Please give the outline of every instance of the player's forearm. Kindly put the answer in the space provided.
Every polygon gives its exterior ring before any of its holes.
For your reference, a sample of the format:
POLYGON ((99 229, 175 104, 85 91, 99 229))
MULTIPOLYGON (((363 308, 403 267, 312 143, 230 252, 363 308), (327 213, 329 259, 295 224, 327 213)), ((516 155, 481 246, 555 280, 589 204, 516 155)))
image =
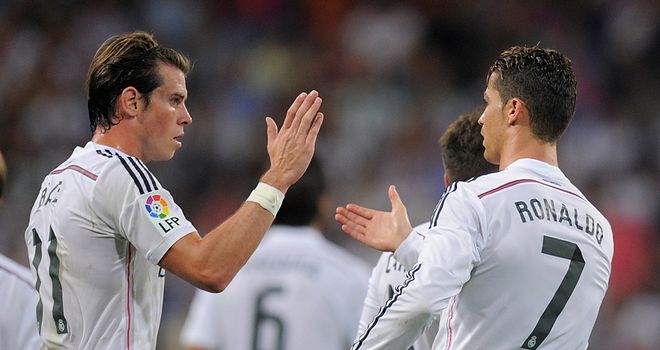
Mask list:
POLYGON ((246 201, 232 216, 205 236, 202 241, 199 257, 200 271, 204 271, 202 278, 216 287, 209 291, 219 291, 224 290, 255 250, 269 228, 274 218, 270 212, 254 202, 246 201))

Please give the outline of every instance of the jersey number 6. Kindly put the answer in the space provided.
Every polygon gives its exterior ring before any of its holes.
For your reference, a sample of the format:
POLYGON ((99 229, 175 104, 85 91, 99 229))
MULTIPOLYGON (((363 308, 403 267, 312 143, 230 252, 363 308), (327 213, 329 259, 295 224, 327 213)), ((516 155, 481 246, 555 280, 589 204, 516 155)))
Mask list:
POLYGON ((268 288, 262 291, 257 297, 255 320, 252 339, 252 349, 255 350, 263 348, 259 342, 261 338, 260 334, 265 324, 270 322, 276 331, 276 350, 281 350, 285 349, 285 325, 283 321, 279 316, 271 314, 265 310, 263 305, 264 299, 269 296, 283 293, 283 290, 280 286, 268 288))

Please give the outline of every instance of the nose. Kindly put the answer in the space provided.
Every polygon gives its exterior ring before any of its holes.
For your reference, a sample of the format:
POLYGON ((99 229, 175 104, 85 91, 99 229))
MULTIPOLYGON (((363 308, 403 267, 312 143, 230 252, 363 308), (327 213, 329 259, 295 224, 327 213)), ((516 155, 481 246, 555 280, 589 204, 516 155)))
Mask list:
POLYGON ((188 125, 192 123, 192 118, 185 105, 184 104, 183 109, 182 118, 180 122, 181 124, 188 125))
POLYGON ((478 124, 482 126, 483 126, 484 122, 484 120, 485 110, 480 116, 478 120, 478 124))

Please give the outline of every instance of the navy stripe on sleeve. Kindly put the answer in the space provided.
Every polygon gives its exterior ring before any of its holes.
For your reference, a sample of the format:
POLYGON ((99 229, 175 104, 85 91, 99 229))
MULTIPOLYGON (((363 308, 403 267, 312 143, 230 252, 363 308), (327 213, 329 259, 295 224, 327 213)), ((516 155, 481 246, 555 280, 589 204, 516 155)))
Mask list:
POLYGON ((458 184, 460 182, 453 182, 445 192, 439 202, 434 211, 430 221, 430 225, 429 228, 431 228, 437 226, 438 222, 439 215, 444 206, 445 201, 449 194, 454 192, 457 190, 458 184))
POLYGON ((145 193, 141 183, 139 181, 134 172, 123 157, 117 153, 116 154, 120 161, 131 177, 136 185, 141 195, 145 193))
POLYGON ((385 313, 387 309, 391 307, 398 299, 400 295, 402 295, 403 291, 415 278, 416 273, 418 272, 421 267, 421 263, 417 263, 406 275, 406 279, 401 285, 397 287, 394 294, 385 304, 379 311, 365 331, 352 346, 350 350, 358 350, 363 344, 370 332, 375 326, 380 319, 385 313))
POLYGON ((150 185, 146 177, 140 168, 137 164, 133 157, 128 157, 129 162, 131 163, 141 178, 146 187, 146 192, 151 192, 152 190, 150 185))
POLYGON ((154 189, 154 191, 159 189, 157 183, 154 176, 153 175, 144 164, 141 160, 137 159, 136 160, 141 167, 142 167, 149 178, 152 185, 154 189))

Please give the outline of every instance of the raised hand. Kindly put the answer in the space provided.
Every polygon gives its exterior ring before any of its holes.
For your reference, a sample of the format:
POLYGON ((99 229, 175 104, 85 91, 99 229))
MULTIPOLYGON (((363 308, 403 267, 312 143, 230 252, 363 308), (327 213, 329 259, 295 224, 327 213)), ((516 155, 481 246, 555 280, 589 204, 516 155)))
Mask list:
POLYGON ((317 137, 324 118, 323 114, 319 111, 322 101, 317 91, 313 90, 308 93, 301 93, 294 101, 288 110, 282 126, 279 130, 274 120, 270 117, 266 117, 268 139, 267 148, 270 160, 270 169, 262 176, 261 181, 269 184, 284 192, 302 176, 307 168, 314 153, 317 137))
POLYGON ((343 231, 350 236, 368 246, 383 251, 395 251, 400 244, 408 235, 412 231, 412 227, 409 221, 406 208, 393 185, 388 188, 388 195, 391 202, 392 208, 391 212, 380 211, 360 206, 356 204, 349 204, 345 207, 338 207, 336 210, 335 220, 339 222, 343 231))

